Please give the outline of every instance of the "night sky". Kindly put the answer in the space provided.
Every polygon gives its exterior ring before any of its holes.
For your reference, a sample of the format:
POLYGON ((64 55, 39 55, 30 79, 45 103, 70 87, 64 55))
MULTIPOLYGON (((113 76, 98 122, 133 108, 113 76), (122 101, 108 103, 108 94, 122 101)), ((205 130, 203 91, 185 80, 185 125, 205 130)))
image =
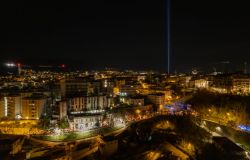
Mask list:
MULTIPOLYGON (((1 5, 1 30, 0 57, 1 62, 12 61, 17 61, 26 64, 45 64, 58 65, 64 63, 68 66, 77 67, 84 69, 100 69, 106 67, 110 67, 126 69, 155 69, 163 71, 167 69, 166 40, 166 5, 164 0, 154 0, 148 1, 144 0, 118 1, 95 1, 63 1, 43 3, 45 1, 21 1, 15 2, 11 1, 1 5)), ((192 0, 173 0, 171 9, 172 61, 172 71, 183 72, 187 72, 195 67, 201 70, 210 71, 214 68, 221 69, 221 61, 231 61, 228 67, 237 70, 243 69, 243 62, 248 62, 250 67, 250 15, 247 2, 241 1, 228 2, 226 1, 221 2, 209 0, 196 1, 192 0)))

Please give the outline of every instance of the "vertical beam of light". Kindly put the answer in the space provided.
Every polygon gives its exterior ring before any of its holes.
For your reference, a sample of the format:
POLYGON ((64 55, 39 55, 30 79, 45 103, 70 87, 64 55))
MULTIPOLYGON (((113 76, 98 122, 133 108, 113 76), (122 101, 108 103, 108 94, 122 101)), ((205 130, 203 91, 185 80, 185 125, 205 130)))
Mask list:
POLYGON ((167 39, 166 37, 167 43, 167 68, 168 74, 170 74, 171 66, 170 58, 172 57, 170 57, 171 51, 171 37, 170 33, 171 29, 170 31, 171 27, 170 29, 171 25, 170 24, 171 22, 170 17, 171 9, 170 5, 171 7, 171 0, 166 0, 166 19, 167 17, 166 24, 167 22, 166 26, 167 30, 166 28, 166 33, 167 39))
POLYGON ((4 97, 4 115, 7 116, 8 116, 8 101, 7 97, 4 97))

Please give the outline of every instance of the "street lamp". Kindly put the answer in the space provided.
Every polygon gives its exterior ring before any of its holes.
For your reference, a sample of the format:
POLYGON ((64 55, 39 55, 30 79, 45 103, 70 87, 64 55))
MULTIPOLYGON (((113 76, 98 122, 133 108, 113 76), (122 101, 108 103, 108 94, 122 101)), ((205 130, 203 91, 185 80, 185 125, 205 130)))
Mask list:
POLYGON ((136 111, 137 114, 140 114, 141 111, 138 109, 136 111))
POLYGON ((219 126, 215 128, 216 130, 220 132, 221 130, 221 126, 220 128, 219 126))

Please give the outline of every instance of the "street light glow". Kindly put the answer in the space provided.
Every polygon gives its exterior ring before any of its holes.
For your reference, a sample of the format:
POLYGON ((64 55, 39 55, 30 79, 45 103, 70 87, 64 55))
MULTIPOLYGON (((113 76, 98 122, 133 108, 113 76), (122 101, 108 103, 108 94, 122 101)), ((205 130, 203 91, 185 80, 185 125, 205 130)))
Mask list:
POLYGON ((215 128, 217 131, 221 131, 221 126, 220 128, 219 126, 215 128))
POLYGON ((9 62, 10 63, 5 63, 5 66, 9 67, 13 67, 17 66, 13 63, 9 62))

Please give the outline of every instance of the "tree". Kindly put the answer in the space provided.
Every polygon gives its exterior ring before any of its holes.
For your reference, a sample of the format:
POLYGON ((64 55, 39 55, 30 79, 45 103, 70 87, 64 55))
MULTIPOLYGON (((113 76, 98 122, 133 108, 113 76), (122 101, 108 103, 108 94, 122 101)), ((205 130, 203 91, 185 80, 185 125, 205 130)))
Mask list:
POLYGON ((69 128, 69 124, 67 118, 63 118, 59 123, 59 127, 62 129, 69 128))
POLYGON ((39 122, 38 127, 39 125, 39 128, 43 129, 47 130, 45 129, 49 129, 50 125, 50 118, 47 116, 42 116, 42 117, 39 122))
POLYGON ((172 84, 170 88, 174 93, 174 94, 179 95, 183 94, 182 93, 181 89, 182 91, 182 88, 178 85, 176 84, 172 84))

